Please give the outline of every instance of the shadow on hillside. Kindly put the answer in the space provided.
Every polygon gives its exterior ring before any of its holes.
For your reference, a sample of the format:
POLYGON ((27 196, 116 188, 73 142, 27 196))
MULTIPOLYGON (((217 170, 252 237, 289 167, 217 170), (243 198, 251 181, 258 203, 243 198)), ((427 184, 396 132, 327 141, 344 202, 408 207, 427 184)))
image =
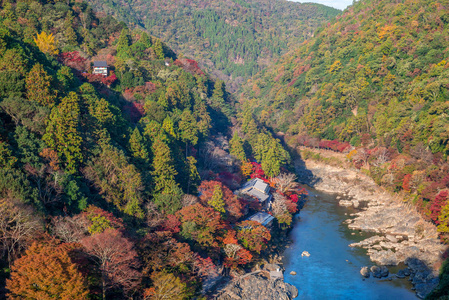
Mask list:
POLYGON ((313 187, 318 183, 322 181, 322 179, 318 177, 316 177, 309 169, 308 170, 304 161, 300 156, 299 153, 295 159, 294 164, 295 168, 295 172, 300 183, 303 184, 313 187))

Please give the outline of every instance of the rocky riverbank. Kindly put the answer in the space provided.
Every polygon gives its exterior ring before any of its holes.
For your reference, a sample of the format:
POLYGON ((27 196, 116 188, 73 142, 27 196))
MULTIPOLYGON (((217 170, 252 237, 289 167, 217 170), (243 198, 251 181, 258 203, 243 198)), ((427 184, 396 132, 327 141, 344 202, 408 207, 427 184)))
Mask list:
POLYGON ((228 284, 220 296, 214 299, 221 300, 239 300, 243 299, 248 300, 257 300, 261 299, 268 300, 290 300, 296 298, 298 295, 298 290, 293 286, 285 282, 281 279, 269 279, 269 275, 261 273, 257 274, 252 274, 238 280, 235 280, 228 284))
POLYGON ((331 166, 310 160, 296 162, 297 173, 300 180, 320 191, 339 194, 340 205, 347 206, 350 217, 345 221, 350 229, 357 231, 369 231, 377 234, 358 243, 351 244, 350 247, 359 247, 367 249, 367 253, 375 264, 382 266, 397 265, 401 263, 407 264, 407 268, 394 275, 390 274, 390 279, 394 276, 400 278, 409 275, 418 297, 423 298, 438 284, 438 267, 441 260, 441 255, 445 248, 438 239, 436 228, 430 222, 425 222, 417 212, 410 206, 405 205, 401 200, 386 192, 374 183, 372 179, 354 170, 331 166))

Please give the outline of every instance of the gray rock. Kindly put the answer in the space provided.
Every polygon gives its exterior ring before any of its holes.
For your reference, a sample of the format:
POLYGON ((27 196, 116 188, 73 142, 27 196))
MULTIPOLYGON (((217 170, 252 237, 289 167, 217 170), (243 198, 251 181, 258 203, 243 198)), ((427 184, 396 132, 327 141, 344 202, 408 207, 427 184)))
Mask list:
POLYGON ((272 300, 290 300, 295 298, 298 296, 298 292, 297 288, 279 279, 274 281, 268 280, 260 276, 255 275, 251 275, 236 281, 232 281, 227 284, 218 296, 214 297, 214 299, 221 300, 257 300, 261 299, 272 300))
POLYGON ((297 275, 297 272, 296 271, 292 271, 291 270, 290 275, 297 275))
POLYGON ((395 276, 398 278, 405 278, 405 277, 410 275, 409 271, 407 276, 405 270, 407 269, 402 269, 400 270, 399 270, 395 276))
POLYGON ((389 271, 387 267, 386 266, 382 266, 380 267, 381 277, 388 277, 389 273, 389 271))
POLYGON ((386 238, 387 240, 393 243, 397 243, 398 241, 398 240, 395 236, 391 235, 387 235, 386 238))
POLYGON ((339 203, 340 206, 348 207, 353 206, 353 202, 348 200, 340 200, 339 203))
POLYGON ((368 267, 366 266, 364 267, 362 267, 360 271, 360 273, 363 277, 368 278, 370 277, 370 271, 368 267))
POLYGON ((373 277, 380 278, 381 278, 381 269, 377 266, 372 266, 370 269, 373 274, 373 277))

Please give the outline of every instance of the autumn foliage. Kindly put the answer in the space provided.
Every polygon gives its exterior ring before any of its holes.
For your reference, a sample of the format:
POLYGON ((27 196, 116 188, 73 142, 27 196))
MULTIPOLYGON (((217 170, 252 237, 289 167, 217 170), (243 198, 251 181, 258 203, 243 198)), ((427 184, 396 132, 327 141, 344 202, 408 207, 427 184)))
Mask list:
POLYGON ((87 284, 85 279, 71 260, 68 254, 63 247, 51 244, 41 244, 33 243, 21 258, 17 259, 11 269, 11 278, 7 280, 6 286, 9 291, 8 297, 11 299, 34 299, 38 300, 63 299, 86 299, 88 294, 87 284))
POLYGON ((254 252, 259 253, 266 247, 266 243, 271 240, 271 235, 269 231, 266 227, 255 221, 243 221, 237 224, 237 237, 238 241, 242 243, 243 246, 249 250, 254 252))
POLYGON ((209 205, 210 200, 214 198, 214 190, 216 194, 217 187, 221 191, 221 195, 223 203, 227 213, 232 220, 236 220, 242 216, 242 205, 238 198, 237 198, 229 188, 222 183, 218 181, 202 181, 201 185, 198 188, 201 194, 200 197, 200 201, 205 205, 209 205))
POLYGON ((87 253, 91 255, 92 259, 100 269, 103 295, 104 300, 108 289, 115 287, 119 287, 125 291, 130 291, 137 287, 141 279, 141 275, 137 269, 140 265, 133 243, 129 239, 125 238, 121 232, 115 229, 107 229, 100 233, 94 234, 81 240, 81 244, 85 247, 87 253))
POLYGON ((41 32, 41 33, 37 35, 34 39, 34 41, 40 50, 44 53, 52 55, 56 55, 60 52, 57 48, 56 42, 55 38, 52 33, 48 34, 44 31, 41 32))
POLYGON ((225 226, 225 225, 221 218, 219 213, 210 208, 198 203, 184 208, 177 212, 176 215, 182 223, 182 229, 181 234, 188 238, 192 239, 199 243, 200 245, 212 247, 219 247, 219 242, 218 237, 220 236, 220 232, 225 226))

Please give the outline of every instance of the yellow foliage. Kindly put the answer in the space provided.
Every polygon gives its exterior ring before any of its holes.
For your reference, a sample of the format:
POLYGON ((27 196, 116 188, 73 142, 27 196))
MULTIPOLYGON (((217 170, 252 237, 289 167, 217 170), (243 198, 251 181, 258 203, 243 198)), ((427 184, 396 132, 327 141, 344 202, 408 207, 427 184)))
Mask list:
POLYGON ((379 39, 387 38, 389 36, 395 32, 396 28, 396 26, 394 25, 386 25, 378 29, 378 35, 379 39))
POLYGON ((350 151, 346 156, 349 161, 351 161, 353 157, 357 154, 357 150, 355 149, 354 149, 350 151))
POLYGON ((56 43, 55 38, 52 33, 48 34, 47 33, 43 31, 34 38, 34 41, 40 50, 44 53, 52 55, 56 55, 60 52, 59 51, 56 46, 56 43))
POLYGON ((269 115, 268 111, 264 110, 262 110, 260 120, 263 124, 266 120, 268 120, 269 115))
POLYGON ((342 66, 340 60, 335 61, 330 67, 329 70, 330 73, 335 72, 336 72, 341 69, 342 66))
POLYGON ((242 175, 246 177, 250 175, 251 175, 253 166, 252 166, 251 162, 247 161, 248 162, 242 163, 241 168, 242 175))

